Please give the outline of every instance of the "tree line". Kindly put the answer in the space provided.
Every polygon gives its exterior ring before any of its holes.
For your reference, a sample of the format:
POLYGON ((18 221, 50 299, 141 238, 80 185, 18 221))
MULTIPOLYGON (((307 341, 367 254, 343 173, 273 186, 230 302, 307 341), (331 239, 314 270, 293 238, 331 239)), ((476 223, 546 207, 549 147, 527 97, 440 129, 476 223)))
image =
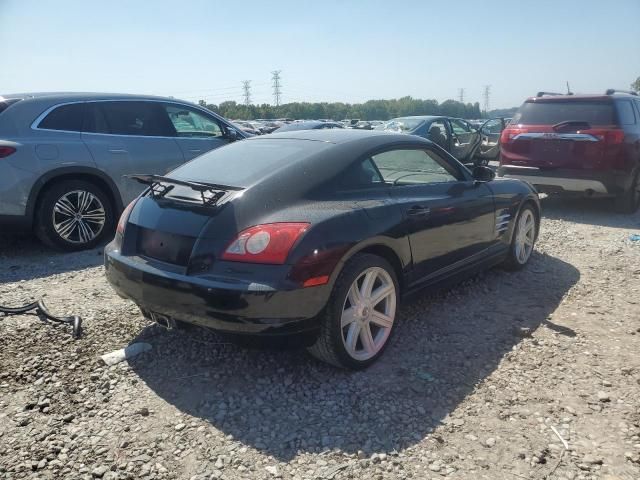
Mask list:
POLYGON ((363 103, 321 102, 294 102, 276 106, 268 104, 254 105, 246 105, 231 101, 226 101, 219 104, 208 104, 204 100, 200 100, 199 104, 217 113, 226 118, 251 120, 260 118, 265 119, 285 118, 298 119, 332 119, 337 120, 348 119, 375 120, 387 120, 397 117, 415 115, 440 115, 471 119, 483 117, 479 103, 464 103, 453 100, 447 100, 441 103, 433 99, 422 100, 407 96, 398 99, 382 100, 370 100, 363 103))

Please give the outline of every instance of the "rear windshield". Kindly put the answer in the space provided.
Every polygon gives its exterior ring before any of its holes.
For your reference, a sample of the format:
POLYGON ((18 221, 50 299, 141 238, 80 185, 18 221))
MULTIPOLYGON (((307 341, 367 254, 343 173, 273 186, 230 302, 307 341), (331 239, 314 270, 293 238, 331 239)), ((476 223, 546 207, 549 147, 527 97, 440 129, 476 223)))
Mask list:
POLYGON ((559 101, 547 102, 527 102, 523 104, 513 118, 511 124, 544 125, 554 125, 561 122, 570 121, 576 121, 587 122, 592 125, 611 125, 616 123, 615 119, 613 106, 611 102, 603 101, 574 101, 563 102, 559 101))
POLYGON ((17 98, 9 99, 2 99, 0 96, 0 114, 10 106, 15 103, 21 100, 22 99, 17 98))
POLYGON ((328 143, 316 141, 288 139, 257 139, 251 140, 238 141, 226 146, 213 150, 179 167, 171 173, 171 177, 184 180, 198 181, 240 187, 247 187, 276 170, 292 162, 309 156, 328 148, 328 143))

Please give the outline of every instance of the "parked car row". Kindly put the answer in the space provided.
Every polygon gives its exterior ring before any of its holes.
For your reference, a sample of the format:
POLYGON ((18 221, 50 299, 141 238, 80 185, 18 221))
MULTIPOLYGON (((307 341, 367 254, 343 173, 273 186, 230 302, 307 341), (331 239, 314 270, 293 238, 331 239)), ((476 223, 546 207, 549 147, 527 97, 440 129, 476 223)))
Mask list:
POLYGON ((0 223, 31 227, 44 242, 69 251, 90 247, 116 234, 105 250, 106 275, 118 293, 133 300, 149 318, 170 328, 193 323, 235 335, 297 336, 314 356, 339 367, 364 368, 380 357, 394 329, 397 305, 403 295, 498 264, 520 269, 529 262, 537 238, 541 216, 538 192, 613 196, 620 211, 634 212, 640 204, 640 99, 634 94, 611 90, 602 95, 561 95, 542 92, 526 101, 512 119, 489 119, 477 128, 465 120, 440 116, 399 117, 371 128, 371 122, 295 121, 230 122, 201 107, 169 98, 103 94, 19 94, 0 97, 0 223), (500 158, 499 178, 481 162, 500 158), (277 125, 278 132, 265 136, 266 130, 277 125))

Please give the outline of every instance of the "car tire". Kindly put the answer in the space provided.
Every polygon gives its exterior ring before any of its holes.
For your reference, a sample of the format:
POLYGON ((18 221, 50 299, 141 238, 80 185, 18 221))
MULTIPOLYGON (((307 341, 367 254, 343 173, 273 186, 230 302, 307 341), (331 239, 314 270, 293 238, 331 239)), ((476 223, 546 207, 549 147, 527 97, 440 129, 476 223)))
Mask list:
POLYGON ((347 369, 363 369, 375 362, 382 354, 388 344, 394 329, 399 293, 398 281, 394 270, 385 259, 372 254, 357 254, 346 263, 336 281, 329 300, 320 318, 321 324, 319 335, 315 343, 307 349, 314 357, 335 366, 347 369))
POLYGON ((114 209, 111 201, 107 194, 98 186, 88 181, 82 180, 63 180, 48 187, 41 195, 38 203, 34 229, 37 236, 46 245, 65 251, 75 251, 92 248, 113 234, 114 218, 114 209))
POLYGON ((640 206, 640 170, 635 176, 633 181, 628 191, 625 192, 621 195, 615 198, 615 208, 618 213, 628 214, 632 214, 636 212, 640 206))
POLYGON ((538 234, 537 230, 538 226, 537 214, 532 205, 526 204, 521 209, 515 223, 508 255, 503 264, 508 270, 520 270, 528 263, 533 253, 538 234))

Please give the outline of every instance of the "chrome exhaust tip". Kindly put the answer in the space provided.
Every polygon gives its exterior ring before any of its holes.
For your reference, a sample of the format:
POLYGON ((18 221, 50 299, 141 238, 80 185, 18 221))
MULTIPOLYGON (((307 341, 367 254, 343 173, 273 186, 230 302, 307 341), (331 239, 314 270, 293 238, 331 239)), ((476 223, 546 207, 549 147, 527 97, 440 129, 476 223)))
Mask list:
POLYGON ((172 330, 172 329, 176 328, 176 321, 167 316, 162 314, 155 313, 151 313, 152 320, 160 326, 168 330, 172 330))

